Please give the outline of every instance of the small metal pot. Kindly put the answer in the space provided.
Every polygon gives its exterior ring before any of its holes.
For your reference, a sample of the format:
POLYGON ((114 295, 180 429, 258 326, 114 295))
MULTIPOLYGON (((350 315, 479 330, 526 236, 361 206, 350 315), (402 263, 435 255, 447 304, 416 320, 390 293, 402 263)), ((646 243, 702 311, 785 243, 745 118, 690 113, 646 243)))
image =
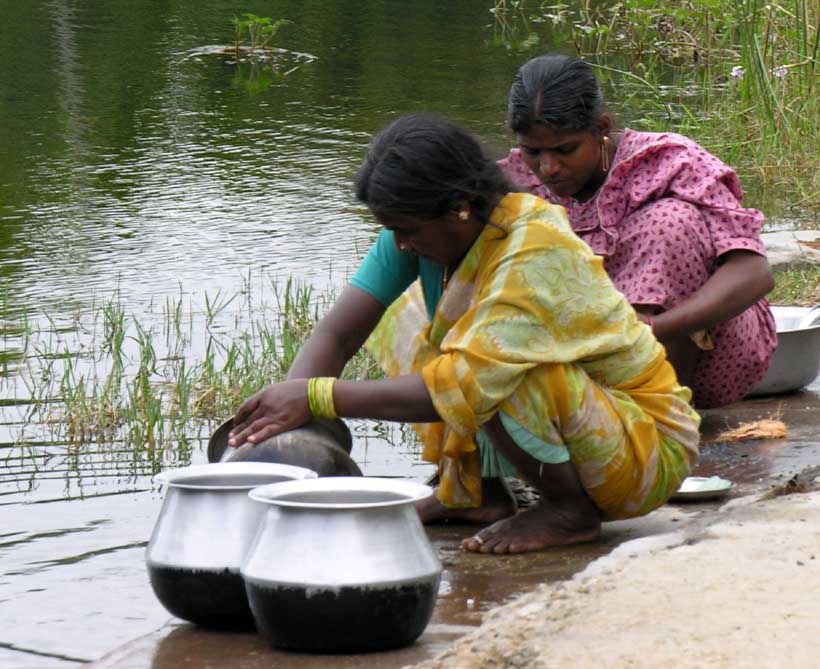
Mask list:
POLYGON ((248 498, 248 491, 257 486, 282 481, 315 478, 316 473, 301 467, 256 462, 252 463, 226 463, 192 466, 160 473, 154 479, 167 487, 164 501, 146 552, 146 563, 152 587, 160 602, 174 615, 203 626, 224 629, 253 628, 253 622, 240 573, 240 566, 255 536, 265 509, 248 498))
POLYGON ((342 420, 315 419, 304 425, 273 437, 255 445, 247 444, 235 449, 227 446, 229 432, 233 427, 233 423, 230 419, 217 428, 208 443, 208 461, 217 462, 257 461, 287 464, 308 468, 316 472, 318 476, 361 476, 362 472, 349 455, 352 447, 352 438, 349 430, 342 420))
POLYGON ((335 477, 286 482, 254 489, 249 495, 268 510, 241 570, 257 628, 275 648, 313 652, 362 652, 401 647, 412 643, 426 628, 434 607, 442 569, 418 517, 413 503, 430 495, 431 488, 417 483, 392 479, 354 477, 335 477))

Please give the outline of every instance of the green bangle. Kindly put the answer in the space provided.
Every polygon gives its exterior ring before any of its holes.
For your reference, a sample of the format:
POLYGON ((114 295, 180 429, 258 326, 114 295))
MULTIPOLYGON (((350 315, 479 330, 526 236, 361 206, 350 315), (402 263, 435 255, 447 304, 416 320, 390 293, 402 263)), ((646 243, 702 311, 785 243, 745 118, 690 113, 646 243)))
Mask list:
POLYGON ((335 377, 313 377, 308 380, 308 386, 307 397, 310 410, 314 417, 321 418, 337 418, 333 396, 333 389, 336 379, 335 377))
POLYGON ((314 416, 316 416, 318 410, 315 399, 315 378, 308 378, 307 394, 307 398, 310 412, 314 416))

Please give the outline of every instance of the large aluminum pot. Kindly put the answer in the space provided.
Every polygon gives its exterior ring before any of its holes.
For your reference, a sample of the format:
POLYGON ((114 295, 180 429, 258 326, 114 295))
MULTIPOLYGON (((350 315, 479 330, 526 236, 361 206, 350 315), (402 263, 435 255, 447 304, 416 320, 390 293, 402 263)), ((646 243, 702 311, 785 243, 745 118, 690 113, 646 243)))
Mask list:
POLYGON ((241 570, 257 627, 275 648, 315 652, 361 652, 394 648, 410 644, 423 632, 433 611, 442 569, 416 513, 414 502, 432 494, 426 485, 393 479, 350 477, 336 477, 280 483, 254 489, 249 496, 267 507, 267 513, 241 570))
POLYGON ((160 602, 174 615, 203 626, 226 629, 252 628, 253 622, 240 573, 241 564, 255 536, 265 509, 248 499, 248 492, 254 487, 281 481, 315 478, 316 474, 308 469, 278 464, 253 463, 226 463, 192 466, 160 473, 154 479, 167 487, 164 501, 146 552, 146 561, 152 587, 160 602))
POLYGON ((782 306, 772 306, 771 310, 775 320, 777 333, 777 347, 774 352, 766 376, 748 396, 760 396, 795 391, 811 383, 817 376, 820 369, 820 307, 811 308, 782 306))

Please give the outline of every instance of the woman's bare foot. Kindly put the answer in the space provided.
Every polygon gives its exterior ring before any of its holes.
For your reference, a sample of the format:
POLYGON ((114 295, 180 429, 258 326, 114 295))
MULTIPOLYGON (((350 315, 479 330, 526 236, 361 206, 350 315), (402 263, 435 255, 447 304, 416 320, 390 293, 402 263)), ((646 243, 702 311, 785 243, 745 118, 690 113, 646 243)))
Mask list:
POLYGON ((520 553, 540 550, 545 548, 597 541, 600 537, 601 522, 599 513, 595 507, 563 510, 542 501, 514 516, 500 520, 461 543, 461 548, 469 552, 502 554, 507 553, 520 553))
POLYGON ((483 524, 494 523, 515 514, 517 507, 515 499, 502 479, 486 478, 482 480, 482 505, 474 508, 449 508, 440 502, 435 494, 416 503, 417 511, 423 524, 430 524, 451 522, 475 524, 483 524))

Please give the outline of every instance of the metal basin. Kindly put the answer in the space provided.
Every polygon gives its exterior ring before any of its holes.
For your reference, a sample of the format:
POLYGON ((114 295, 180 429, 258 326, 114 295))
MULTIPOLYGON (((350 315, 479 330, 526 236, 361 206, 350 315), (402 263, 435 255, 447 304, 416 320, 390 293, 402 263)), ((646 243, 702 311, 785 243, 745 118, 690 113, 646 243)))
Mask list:
POLYGON ((240 573, 241 564, 255 536, 265 509, 248 498, 248 491, 257 486, 283 481, 314 478, 316 474, 308 469, 284 465, 253 462, 249 463, 225 463, 193 466, 159 473, 154 479, 167 487, 165 498, 146 552, 146 563, 152 587, 160 602, 174 615, 203 626, 222 629, 253 628, 253 622, 240 573))
POLYGON ((799 307, 773 306, 771 310, 775 320, 777 331, 777 347, 772 357, 769 368, 763 380, 748 396, 770 395, 798 390, 812 382, 820 371, 820 309, 799 307))
POLYGON ((442 568, 429 542, 413 503, 431 494, 431 488, 414 482, 362 477, 337 477, 281 483, 254 489, 249 495, 268 511, 241 570, 257 628, 275 648, 313 652, 362 652, 401 647, 412 643, 424 630, 433 611, 442 568))

